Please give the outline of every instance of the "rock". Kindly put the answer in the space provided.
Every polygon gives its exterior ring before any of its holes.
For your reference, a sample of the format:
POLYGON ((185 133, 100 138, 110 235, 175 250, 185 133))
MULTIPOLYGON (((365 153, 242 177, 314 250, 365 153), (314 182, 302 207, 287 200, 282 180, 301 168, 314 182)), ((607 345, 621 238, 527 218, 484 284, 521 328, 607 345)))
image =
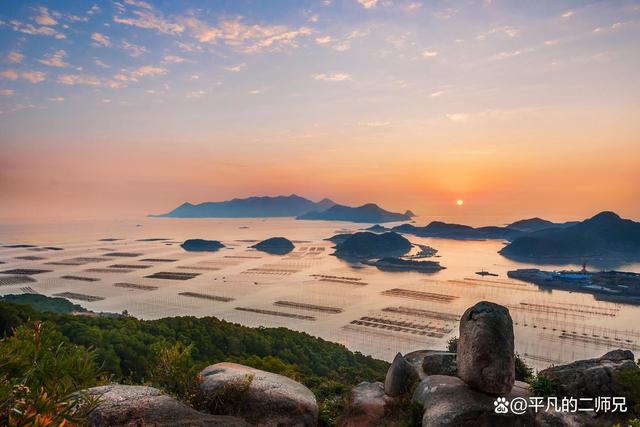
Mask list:
POLYGON ((105 386, 96 387, 85 390, 89 395, 99 397, 99 402, 96 408, 90 413, 88 418, 90 426, 97 427, 135 426, 140 425, 161 427, 182 426, 223 426, 232 427, 249 426, 243 420, 235 417, 210 415, 199 412, 192 408, 152 387, 113 384, 105 386))
POLYGON ((213 252, 225 247, 221 242, 214 240, 194 239, 190 239, 183 242, 181 246, 184 250, 194 252, 213 252))
POLYGON ((444 375, 457 376, 457 354, 449 352, 438 352, 425 356, 423 360, 422 368, 426 375, 444 375))
POLYGON ((342 425, 351 427, 373 425, 377 421, 390 413, 396 401, 397 400, 385 394, 383 384, 380 382, 368 383, 370 382, 362 382, 352 389, 349 396, 348 405, 348 416, 343 420, 342 425))
POLYGON ((293 243, 289 240, 283 237, 274 237, 260 242, 250 247, 270 254, 279 255, 284 255, 292 251, 295 247, 293 243))
MULTIPOLYGON (((431 427, 462 427, 466 426, 481 427, 503 427, 533 426, 535 415, 532 409, 527 409, 523 415, 517 415, 510 412, 503 414, 496 413, 494 404, 496 397, 473 389, 458 378, 451 376, 433 375, 420 382, 412 398, 412 402, 423 405, 424 411, 421 425, 431 427)), ((530 394, 521 387, 516 387, 513 393, 503 396, 509 401, 516 397, 528 398, 530 394)))
POLYGON ((540 372, 540 375, 544 375, 557 383, 560 387, 562 392, 568 396, 581 397, 617 396, 624 392, 617 380, 615 373, 626 369, 638 370, 639 368, 635 361, 633 353, 627 350, 613 350, 599 358, 576 361, 568 364, 551 367, 540 372))
POLYGON ((384 390, 387 395, 394 397, 407 393, 418 380, 418 375, 414 367, 405 360, 401 353, 398 352, 386 374, 384 385, 384 390))
POLYGON ((515 380, 514 339, 512 320, 508 310, 504 307, 490 302, 482 301, 466 310, 460 321, 460 334, 457 349, 457 368, 458 376, 465 382, 477 390, 496 395, 504 395, 510 392, 515 380))
POLYGON ((423 364, 424 358, 428 355, 441 352, 443 351, 431 350, 417 350, 404 355, 405 360, 412 365, 418 374, 419 380, 423 379, 427 376, 423 369, 423 364))
POLYGON ((541 410, 537 414, 535 420, 535 427, 589 427, 599 425, 603 425, 601 422, 595 421, 587 414, 583 414, 564 412, 557 412, 552 408, 548 411, 541 410))
POLYGON ((224 362, 209 366, 200 373, 202 379, 200 383, 196 406, 209 412, 219 414, 233 413, 238 415, 250 422, 268 426, 316 426, 318 419, 319 409, 314 395, 307 387, 284 376, 233 363, 224 362))

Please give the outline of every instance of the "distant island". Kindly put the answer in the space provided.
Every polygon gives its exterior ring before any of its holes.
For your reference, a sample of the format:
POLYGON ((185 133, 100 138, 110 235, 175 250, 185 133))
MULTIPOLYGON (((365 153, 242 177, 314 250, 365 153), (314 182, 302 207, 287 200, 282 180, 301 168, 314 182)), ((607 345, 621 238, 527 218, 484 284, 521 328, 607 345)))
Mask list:
POLYGON ((436 272, 446 268, 442 266, 439 262, 433 261, 427 261, 407 259, 396 257, 386 257, 377 260, 373 263, 379 270, 392 272, 397 271, 414 271, 428 273, 436 272))
POLYGON ((396 233, 390 232, 381 234, 377 234, 369 232, 357 232, 348 237, 347 239, 337 245, 335 255, 342 258, 349 258, 364 259, 379 258, 387 256, 400 256, 405 254, 411 250, 412 244, 404 237, 396 233))
POLYGON ((273 237, 260 242, 250 247, 270 254, 279 255, 283 255, 288 253, 292 251, 295 247, 293 243, 289 240, 283 237, 273 237))
POLYGON ((335 205, 333 201, 326 198, 318 202, 314 202, 308 199, 293 194, 288 196, 265 197, 251 197, 242 199, 236 198, 230 200, 218 202, 208 202, 197 204, 185 203, 168 213, 150 216, 154 217, 187 218, 247 218, 270 217, 293 217, 314 211, 323 211, 335 205))
POLYGON ((341 221, 346 221, 364 223, 377 223, 406 221, 411 219, 411 212, 405 213, 397 213, 388 211, 383 209, 374 203, 369 203, 358 207, 352 207, 341 205, 335 205, 325 210, 306 213, 297 217, 300 220, 318 220, 341 221))
POLYGON ((439 221, 434 221, 423 227, 415 226, 411 224, 403 224, 390 229, 395 232, 425 237, 441 238, 461 240, 484 240, 488 239, 511 240, 532 232, 544 229, 561 229, 576 224, 576 222, 556 223, 538 218, 532 218, 514 222, 514 223, 504 226, 494 226, 472 227, 467 225, 447 223, 439 221))
POLYGON ((591 258, 602 259, 640 259, 640 223, 625 219, 612 212, 605 212, 600 213, 589 219, 563 228, 549 228, 526 234, 515 239, 500 251, 503 256, 516 259, 575 259, 580 261, 591 258))
POLYGON ((189 239, 182 243, 181 246, 184 250, 192 252, 213 252, 225 247, 225 245, 220 242, 215 240, 193 239, 189 239))

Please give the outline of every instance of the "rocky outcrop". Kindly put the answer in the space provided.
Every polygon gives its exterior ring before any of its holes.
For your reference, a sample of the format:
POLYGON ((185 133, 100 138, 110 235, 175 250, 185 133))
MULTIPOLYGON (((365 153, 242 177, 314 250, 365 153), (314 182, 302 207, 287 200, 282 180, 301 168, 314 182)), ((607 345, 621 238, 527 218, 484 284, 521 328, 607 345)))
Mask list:
MULTIPOLYGON (((428 377, 419 384, 413 396, 412 401, 423 406, 424 410, 422 425, 432 427, 453 427, 472 426, 476 427, 525 426, 533 426, 535 415, 532 409, 521 415, 516 415, 512 413, 500 414, 496 413, 494 404, 495 400, 494 396, 474 390, 459 378, 452 376, 433 375, 428 377)), ((513 388, 512 392, 504 396, 509 400, 516 397, 529 397, 528 388, 518 386, 513 388)))
POLYGON ((89 426, 98 427, 150 426, 161 427, 186 426, 211 426, 234 427, 249 426, 243 420, 235 417, 204 414, 167 395, 152 387, 114 384, 110 385, 91 388, 86 391, 90 396, 99 397, 98 406, 88 415, 89 426))
POLYGON ((293 243, 289 240, 283 237, 273 237, 260 242, 250 247, 264 252, 275 255, 284 255, 292 251, 295 247, 293 243))
POLYGON ((437 352, 427 355, 423 358, 422 369, 426 375, 442 375, 457 376, 457 354, 449 352, 437 352))
POLYGON ((352 389, 349 396, 348 403, 349 411, 342 423, 343 427, 349 426, 351 427, 372 425, 390 413, 396 401, 397 400, 385 394, 383 383, 379 382, 362 382, 352 389))
POLYGON ((539 374, 547 377, 556 382, 564 394, 569 396, 580 397, 615 396, 620 395, 625 391, 618 382, 616 373, 625 370, 638 370, 639 368, 635 361, 633 353, 627 350, 613 350, 599 358, 577 361, 569 364, 556 366, 543 370, 539 374))
POLYGON ((194 239, 190 239, 183 242, 181 246, 185 251, 194 252, 214 252, 220 249, 226 247, 221 242, 214 240, 194 239))
POLYGON ((514 342, 513 325, 508 309, 494 303, 483 301, 466 310, 460 321, 460 333, 457 351, 457 374, 467 384, 479 391, 497 395, 504 395, 510 392, 515 380, 514 342))
POLYGON ((401 353, 398 352, 386 374, 384 385, 384 392, 388 395, 393 397, 402 395, 408 392, 411 388, 418 380, 418 375, 413 366, 405 360, 401 353))
POLYGON ((314 395, 308 388, 284 376, 233 363, 224 362, 209 366, 200 373, 201 379, 198 395, 196 399, 198 408, 213 413, 236 414, 249 422, 267 426, 316 426, 318 419, 318 406, 314 395))

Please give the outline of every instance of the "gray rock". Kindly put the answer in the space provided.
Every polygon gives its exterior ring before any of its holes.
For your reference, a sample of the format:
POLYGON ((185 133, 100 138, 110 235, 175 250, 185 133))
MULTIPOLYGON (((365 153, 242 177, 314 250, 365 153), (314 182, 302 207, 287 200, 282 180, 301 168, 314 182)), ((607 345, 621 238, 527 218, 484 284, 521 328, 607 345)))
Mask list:
POLYGON ((480 391, 497 395, 504 395, 510 392, 515 380, 514 342, 513 325, 508 309, 502 306, 490 302, 482 301, 466 310, 460 321, 460 334, 457 349, 457 372, 459 377, 470 386, 480 391))
POLYGON ((368 383, 370 382, 362 382, 352 389, 349 396, 348 405, 348 414, 341 424, 344 426, 363 426, 372 425, 390 413, 393 409, 396 399, 385 394, 383 384, 380 382, 368 383))
POLYGON ((604 425, 597 421, 596 421, 586 414, 571 413, 565 412, 557 412, 551 408, 549 411, 540 410, 537 414, 535 420, 535 427, 589 427, 599 425, 597 424, 604 425))
POLYGON ((394 397, 407 393, 418 380, 418 375, 414 367, 405 360, 401 353, 398 352, 386 374, 384 385, 384 390, 387 395, 394 397))
POLYGON ((426 375, 444 375, 457 376, 457 354, 449 352, 437 352, 425 356, 423 360, 422 368, 426 375))
POLYGON ((427 376, 423 369, 423 362, 425 357, 431 354, 444 352, 437 350, 417 350, 404 355, 405 360, 412 365, 418 374, 420 380, 424 379, 427 376))
POLYGON ((105 386, 96 387, 85 390, 89 395, 99 397, 98 406, 88 415, 89 425, 95 427, 114 427, 135 426, 139 425, 161 427, 182 426, 187 427, 204 426, 219 426, 234 427, 249 426, 244 420, 234 417, 210 415, 199 412, 177 400, 152 387, 113 384, 105 386))
POLYGON ((234 413, 251 422, 266 426, 316 426, 318 419, 319 409, 314 395, 307 387, 284 376, 233 363, 224 362, 209 366, 199 373, 202 377, 197 398, 197 407, 213 413, 225 414, 234 413))
MULTIPOLYGON (((535 413, 530 408, 523 415, 516 415, 510 412, 505 414, 496 414, 494 402, 496 397, 473 389, 457 377, 449 376, 433 375, 420 382, 412 398, 412 402, 423 405, 424 411, 421 425, 431 427, 511 427, 530 426, 534 424, 535 413)), ((509 401, 516 397, 528 398, 530 395, 528 391, 522 387, 518 386, 511 393, 504 396, 509 401)))
POLYGON ((569 364, 556 366, 541 371, 539 375, 543 375, 558 383, 563 393, 570 396, 579 397, 616 396, 624 392, 617 380, 616 372, 629 369, 638 370, 639 368, 634 359, 633 353, 627 350, 613 350, 599 358, 576 361, 569 364))

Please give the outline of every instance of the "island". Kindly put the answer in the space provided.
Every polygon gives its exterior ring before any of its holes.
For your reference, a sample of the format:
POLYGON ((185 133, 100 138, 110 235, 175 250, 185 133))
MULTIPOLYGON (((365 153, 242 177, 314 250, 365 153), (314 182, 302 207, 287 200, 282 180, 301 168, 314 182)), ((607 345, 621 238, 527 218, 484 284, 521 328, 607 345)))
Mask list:
POLYGON ((396 257, 385 257, 369 264, 378 268, 379 270, 391 272, 398 271, 413 271, 427 273, 436 272, 446 268, 446 267, 440 265, 440 263, 435 261, 422 261, 411 259, 407 259, 396 257))
POLYGON ((256 244, 250 247, 261 251, 275 255, 284 255, 292 251, 295 247, 293 243, 289 240, 283 237, 272 237, 256 244))
POLYGON ((574 225, 578 223, 577 221, 572 221, 561 223, 556 223, 537 217, 525 219, 514 222, 506 226, 509 228, 520 231, 527 232, 533 232, 553 228, 565 228, 569 226, 574 225))
POLYGON ((369 203, 358 207, 352 207, 341 205, 335 205, 325 210, 311 212, 298 216, 297 219, 302 220, 317 220, 340 221, 345 221, 361 223, 377 223, 406 221, 411 219, 411 217, 402 213, 391 212, 383 209, 374 203, 369 203))
POLYGON ((640 259, 640 223, 622 218, 613 212, 605 211, 579 223, 563 228, 556 228, 546 229, 524 235, 515 239, 511 243, 500 250, 500 254, 506 257, 517 259, 533 260, 537 259, 558 262, 577 260, 581 262, 588 259, 608 259, 612 260, 623 259, 640 259))
POLYGON ((196 252, 214 252, 226 246, 220 242, 215 240, 193 239, 189 239, 184 242, 180 245, 185 251, 196 252))
POLYGON ((325 210, 336 204, 332 201, 326 198, 316 202, 294 194, 287 196, 263 197, 235 198, 231 200, 217 202, 206 202, 198 204, 185 203, 167 213, 158 215, 149 215, 153 217, 188 218, 247 218, 270 217, 295 217, 309 212, 325 210))
POLYGON ((411 250, 413 246, 406 238, 396 233, 390 232, 379 234, 368 232, 357 232, 336 246, 335 255, 342 258, 354 259, 366 259, 379 258, 387 256, 400 256, 405 254, 411 250))
POLYGON ((475 228, 470 226, 458 224, 447 223, 439 221, 434 221, 423 227, 415 226, 411 224, 403 224, 392 228, 393 231, 401 233, 410 234, 422 237, 444 238, 448 239, 465 240, 475 240, 498 239, 508 240, 514 238, 523 234, 524 232, 507 227, 489 226, 475 228))
POLYGON ((535 284, 541 288, 556 289, 573 292, 590 293, 599 299, 619 303, 640 305, 640 273, 613 271, 591 272, 584 268, 579 271, 568 270, 564 271, 548 271, 532 268, 514 270, 507 273, 509 278, 515 279, 535 284))

